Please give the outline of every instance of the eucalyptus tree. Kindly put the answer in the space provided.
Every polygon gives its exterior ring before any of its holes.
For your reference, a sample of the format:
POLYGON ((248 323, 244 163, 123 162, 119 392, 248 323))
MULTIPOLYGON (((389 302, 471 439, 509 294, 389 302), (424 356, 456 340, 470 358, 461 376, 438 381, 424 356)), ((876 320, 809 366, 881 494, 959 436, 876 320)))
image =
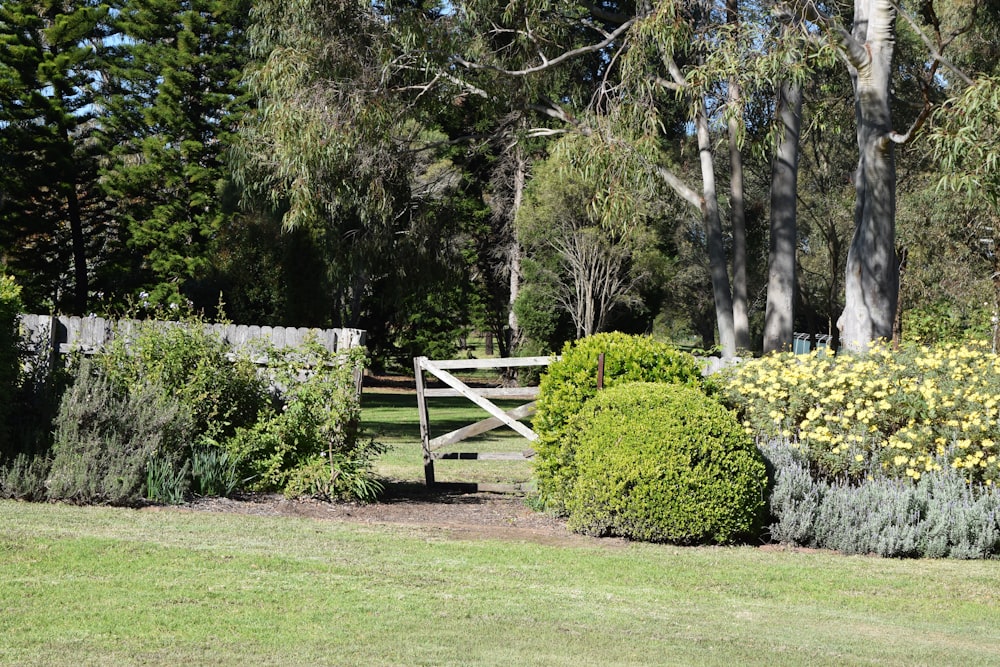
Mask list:
POLYGON ((842 345, 850 351, 864 352, 869 344, 880 339, 891 340, 896 319, 899 284, 899 264, 896 252, 896 179, 895 146, 909 142, 916 134, 933 108, 931 92, 942 65, 949 69, 945 76, 955 76, 957 72, 942 54, 953 38, 970 27, 966 17, 956 22, 954 30, 936 30, 934 40, 922 31, 921 23, 933 22, 936 16, 934 0, 922 3, 920 18, 902 12, 902 18, 921 35, 927 47, 924 74, 924 107, 906 130, 900 133, 894 128, 892 114, 893 85, 896 69, 897 23, 902 11, 893 0, 854 0, 852 20, 847 24, 819 10, 811 2, 801 7, 801 17, 822 28, 838 48, 852 80, 855 104, 856 133, 859 156, 853 179, 856 190, 854 213, 854 234, 848 254, 845 281, 845 308, 838 321, 842 345))
POLYGON ((454 135, 478 135, 479 129, 466 122, 480 115, 474 110, 481 96, 476 86, 444 87, 425 77, 425 49, 403 43, 410 37, 401 24, 441 31, 454 20, 426 3, 410 3, 405 7, 350 1, 255 2, 249 36, 253 60, 244 77, 255 106, 241 124, 240 140, 231 154, 247 205, 271 210, 282 218, 284 228, 316 239, 323 257, 322 275, 315 276, 328 290, 322 319, 334 324, 363 327, 382 358, 395 347, 402 355, 421 351, 444 355, 472 318, 476 300, 470 288, 474 277, 476 238, 489 212, 471 184, 462 141, 454 135))
POLYGON ((384 22, 362 2, 259 2, 253 6, 249 36, 253 61, 244 77, 256 106, 243 122, 234 154, 238 180, 248 196, 281 212, 285 228, 312 228, 329 239, 326 247, 337 254, 336 265, 327 267, 343 275, 330 315, 347 326, 359 321, 361 301, 380 270, 376 262, 392 256, 387 245, 399 229, 397 214, 406 211, 407 181, 412 159, 400 137, 413 136, 418 127, 406 128, 406 107, 393 98, 382 81, 382 67, 391 46, 384 22))
POLYGON ((576 337, 581 338, 605 330, 617 311, 642 306, 640 287, 651 276, 642 257, 655 252, 652 236, 643 220, 611 230, 603 229, 589 202, 594 198, 594 184, 585 180, 580 173, 566 173, 561 163, 580 141, 580 137, 568 136, 559 140, 547 159, 538 166, 528 188, 526 202, 518 218, 518 235, 526 249, 526 261, 533 263, 536 282, 541 282, 559 311, 568 315, 574 324, 576 337))

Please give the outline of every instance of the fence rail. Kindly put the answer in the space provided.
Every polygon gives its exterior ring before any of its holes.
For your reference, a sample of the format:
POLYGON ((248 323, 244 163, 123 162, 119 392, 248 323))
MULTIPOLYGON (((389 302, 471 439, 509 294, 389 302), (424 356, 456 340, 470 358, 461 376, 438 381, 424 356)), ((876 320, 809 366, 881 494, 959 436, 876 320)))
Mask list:
MULTIPOLYGON (((27 314, 20 316, 23 338, 34 346, 49 345, 52 354, 65 354, 73 350, 78 350, 86 354, 98 353, 109 343, 116 338, 128 335, 141 322, 137 320, 114 320, 96 317, 56 316, 27 314)), ((300 346, 311 334, 316 342, 332 352, 342 352, 364 344, 366 331, 348 328, 326 329, 245 325, 205 324, 206 330, 217 335, 235 351, 257 341, 263 341, 277 348, 294 348, 300 346)), ((162 326, 178 326, 177 322, 154 321, 162 326)))

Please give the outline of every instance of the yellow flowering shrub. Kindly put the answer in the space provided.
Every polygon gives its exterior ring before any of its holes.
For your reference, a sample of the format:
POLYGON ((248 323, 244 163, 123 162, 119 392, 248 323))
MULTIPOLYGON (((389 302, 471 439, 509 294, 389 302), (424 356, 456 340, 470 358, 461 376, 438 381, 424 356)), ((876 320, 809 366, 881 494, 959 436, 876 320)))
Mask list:
POLYGON ((727 371, 723 394, 728 404, 738 410, 747 432, 761 439, 785 438, 793 447, 802 450, 815 473, 822 477, 857 479, 882 475, 914 479, 947 466, 960 472, 968 481, 992 485, 1000 481, 1000 357, 990 352, 986 345, 966 343, 934 346, 907 346, 897 351, 883 345, 874 346, 866 356, 834 355, 821 350, 806 355, 776 354, 746 362, 727 371))

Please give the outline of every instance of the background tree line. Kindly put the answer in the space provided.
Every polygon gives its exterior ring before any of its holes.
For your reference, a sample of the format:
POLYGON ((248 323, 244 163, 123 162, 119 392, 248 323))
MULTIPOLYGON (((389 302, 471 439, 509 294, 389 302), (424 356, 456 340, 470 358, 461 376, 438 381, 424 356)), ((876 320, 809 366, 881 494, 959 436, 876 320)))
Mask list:
POLYGON ((788 346, 793 330, 839 336, 841 321, 849 347, 891 336, 947 337, 989 331, 1000 293, 995 246, 998 212, 998 8, 969 0, 857 0, 853 3, 649 1, 225 0, 5 1, 0 9, 0 248, 30 310, 85 314, 134 307, 190 307, 247 322, 365 328, 381 365, 419 353, 449 357, 464 331, 492 331, 503 353, 555 351, 567 339, 614 327, 732 353, 788 346))

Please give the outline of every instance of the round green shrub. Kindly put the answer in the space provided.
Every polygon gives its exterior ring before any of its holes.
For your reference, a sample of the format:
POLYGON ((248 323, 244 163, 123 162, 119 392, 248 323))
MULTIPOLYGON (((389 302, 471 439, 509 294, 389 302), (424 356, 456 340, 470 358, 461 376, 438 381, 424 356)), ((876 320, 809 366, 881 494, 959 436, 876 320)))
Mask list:
POLYGON ((577 478, 567 501, 570 529, 602 537, 610 535, 645 541, 683 543, 724 543, 759 536, 763 526, 767 481, 764 459, 733 414, 698 389, 668 384, 636 383, 616 386, 591 399, 570 425, 579 430, 576 458, 577 478))
POLYGON ((569 428, 570 420, 597 391, 598 359, 601 353, 605 353, 604 387, 609 388, 626 382, 650 382, 673 383, 699 387, 704 383, 699 364, 694 357, 648 337, 613 333, 602 333, 565 344, 560 360, 551 364, 541 381, 533 427, 540 439, 535 444, 535 469, 541 501, 550 509, 562 513, 575 477, 574 453, 577 439, 575 428, 569 428))

